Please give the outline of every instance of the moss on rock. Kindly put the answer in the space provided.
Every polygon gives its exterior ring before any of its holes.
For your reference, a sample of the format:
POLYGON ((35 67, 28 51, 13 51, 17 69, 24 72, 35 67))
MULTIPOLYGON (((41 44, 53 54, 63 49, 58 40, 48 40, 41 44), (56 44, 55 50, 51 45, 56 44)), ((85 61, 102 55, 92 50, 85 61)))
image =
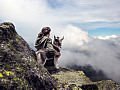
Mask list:
POLYGON ((57 78, 58 78, 59 86, 57 87, 62 88, 68 89, 71 88, 72 90, 76 90, 81 89, 80 87, 84 84, 88 84, 93 82, 86 76, 85 75, 83 72, 84 71, 75 71, 67 68, 61 67, 55 72, 56 71, 52 72, 54 71, 50 71, 50 72, 52 75, 53 76, 57 78))
POLYGON ((38 90, 45 89, 43 90, 55 89, 57 88, 56 85, 57 84, 55 78, 51 76, 47 70, 40 64, 37 61, 35 51, 31 49, 27 43, 22 37, 18 35, 13 24, 8 22, 5 22, 0 24, 0 89, 6 90, 7 89, 13 90, 11 89, 18 90, 30 90, 28 89, 38 90))
POLYGON ((97 82, 94 82, 89 79, 84 73, 83 71, 75 71, 71 69, 62 67, 60 65, 60 68, 56 70, 52 71, 53 70, 49 71, 52 75, 53 76, 58 79, 59 84, 58 88, 59 86, 59 89, 68 90, 118 90, 120 89, 120 85, 117 85, 114 81, 110 80, 105 80, 97 82))

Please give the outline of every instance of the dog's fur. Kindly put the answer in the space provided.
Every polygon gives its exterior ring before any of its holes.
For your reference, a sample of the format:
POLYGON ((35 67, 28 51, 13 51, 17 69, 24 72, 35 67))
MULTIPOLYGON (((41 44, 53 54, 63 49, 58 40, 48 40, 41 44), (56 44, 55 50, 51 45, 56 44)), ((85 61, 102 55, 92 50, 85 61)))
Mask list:
MULTIPOLYGON (((46 49, 42 49, 36 52, 38 62, 44 65, 45 65, 47 59, 48 59, 45 54, 46 53, 46 49)), ((59 52, 60 52, 62 44, 62 39, 63 41, 64 37, 60 38, 61 37, 56 37, 54 36, 53 46, 56 51, 59 52)), ((57 66, 58 64, 57 65, 58 57, 59 56, 54 56, 54 65, 57 69, 59 67, 57 66)))
POLYGON ((39 50, 36 52, 36 54, 38 63, 43 64, 41 65, 45 65, 47 59, 46 54, 46 49, 44 48, 39 50))
MULTIPOLYGON (((54 49, 58 52, 60 52, 62 44, 62 40, 65 38, 63 36, 62 38, 54 36, 54 40, 53 43, 54 49)), ((60 68, 58 66, 58 56, 54 56, 54 64, 56 68, 60 68)))

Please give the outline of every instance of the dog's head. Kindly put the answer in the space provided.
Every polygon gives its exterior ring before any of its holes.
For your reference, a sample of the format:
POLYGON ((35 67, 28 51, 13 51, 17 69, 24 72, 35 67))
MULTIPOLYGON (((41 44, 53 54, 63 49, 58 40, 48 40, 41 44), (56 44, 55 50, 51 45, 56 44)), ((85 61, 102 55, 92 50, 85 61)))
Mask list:
POLYGON ((58 37, 57 38, 54 34, 54 39, 53 44, 60 47, 62 46, 62 42, 64 38, 64 35, 62 38, 58 37))

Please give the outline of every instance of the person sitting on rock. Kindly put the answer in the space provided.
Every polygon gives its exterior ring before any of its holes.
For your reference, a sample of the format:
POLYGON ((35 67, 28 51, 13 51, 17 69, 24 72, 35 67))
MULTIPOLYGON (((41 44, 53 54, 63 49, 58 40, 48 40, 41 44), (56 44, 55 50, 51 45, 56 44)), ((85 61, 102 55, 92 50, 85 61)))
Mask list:
POLYGON ((51 29, 48 27, 43 27, 41 31, 38 35, 37 40, 35 42, 35 48, 37 49, 37 53, 36 51, 38 61, 44 65, 45 66, 55 66, 53 65, 54 63, 54 57, 55 55, 60 56, 60 52, 57 52, 54 48, 52 43, 52 39, 49 38, 51 29))

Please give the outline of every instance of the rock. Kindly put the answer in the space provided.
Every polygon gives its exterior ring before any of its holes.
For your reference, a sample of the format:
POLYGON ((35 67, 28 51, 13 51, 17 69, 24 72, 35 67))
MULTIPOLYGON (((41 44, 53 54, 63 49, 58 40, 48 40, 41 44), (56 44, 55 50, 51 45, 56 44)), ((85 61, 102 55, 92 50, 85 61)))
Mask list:
POLYGON ((59 84, 58 87, 59 89, 63 88, 61 89, 70 90, 120 90, 120 85, 117 85, 114 81, 110 80, 105 80, 97 82, 94 82, 89 79, 84 73, 83 71, 76 71, 68 68, 60 67, 59 68, 59 69, 48 71, 52 74, 51 75, 58 79, 59 84))
POLYGON ((81 86, 82 90, 98 90, 98 86, 94 84, 89 84, 87 85, 83 85, 81 86))
POLYGON ((53 71, 49 71, 51 74, 53 76, 57 78, 58 78, 59 86, 59 88, 63 88, 69 90, 70 88, 70 87, 75 89, 72 90, 77 90, 82 88, 80 87, 84 84, 87 85, 85 84, 89 84, 93 82, 85 75, 83 71, 75 71, 71 69, 62 67, 59 67, 59 69, 53 71))
POLYGON ((69 65, 66 67, 74 70, 77 71, 83 71, 88 78, 89 76, 90 80, 91 80, 95 82, 96 81, 107 80, 111 79, 107 77, 105 73, 104 75, 104 72, 101 70, 97 70, 97 71, 90 65, 81 66, 79 65, 80 66, 76 65, 69 65))
POLYGON ((0 90, 2 89, 3 90, 8 89, 13 90, 25 90, 23 89, 27 90, 31 89, 36 90, 43 90, 56 89, 57 83, 55 78, 51 76, 49 72, 41 65, 38 63, 36 58, 35 51, 31 49, 27 43, 22 37, 18 35, 15 29, 15 27, 12 23, 6 22, 0 24, 0 90))
POLYGON ((120 90, 120 85, 116 84, 114 81, 110 80, 101 80, 103 81, 93 82, 93 84, 97 85, 99 90, 120 90))

